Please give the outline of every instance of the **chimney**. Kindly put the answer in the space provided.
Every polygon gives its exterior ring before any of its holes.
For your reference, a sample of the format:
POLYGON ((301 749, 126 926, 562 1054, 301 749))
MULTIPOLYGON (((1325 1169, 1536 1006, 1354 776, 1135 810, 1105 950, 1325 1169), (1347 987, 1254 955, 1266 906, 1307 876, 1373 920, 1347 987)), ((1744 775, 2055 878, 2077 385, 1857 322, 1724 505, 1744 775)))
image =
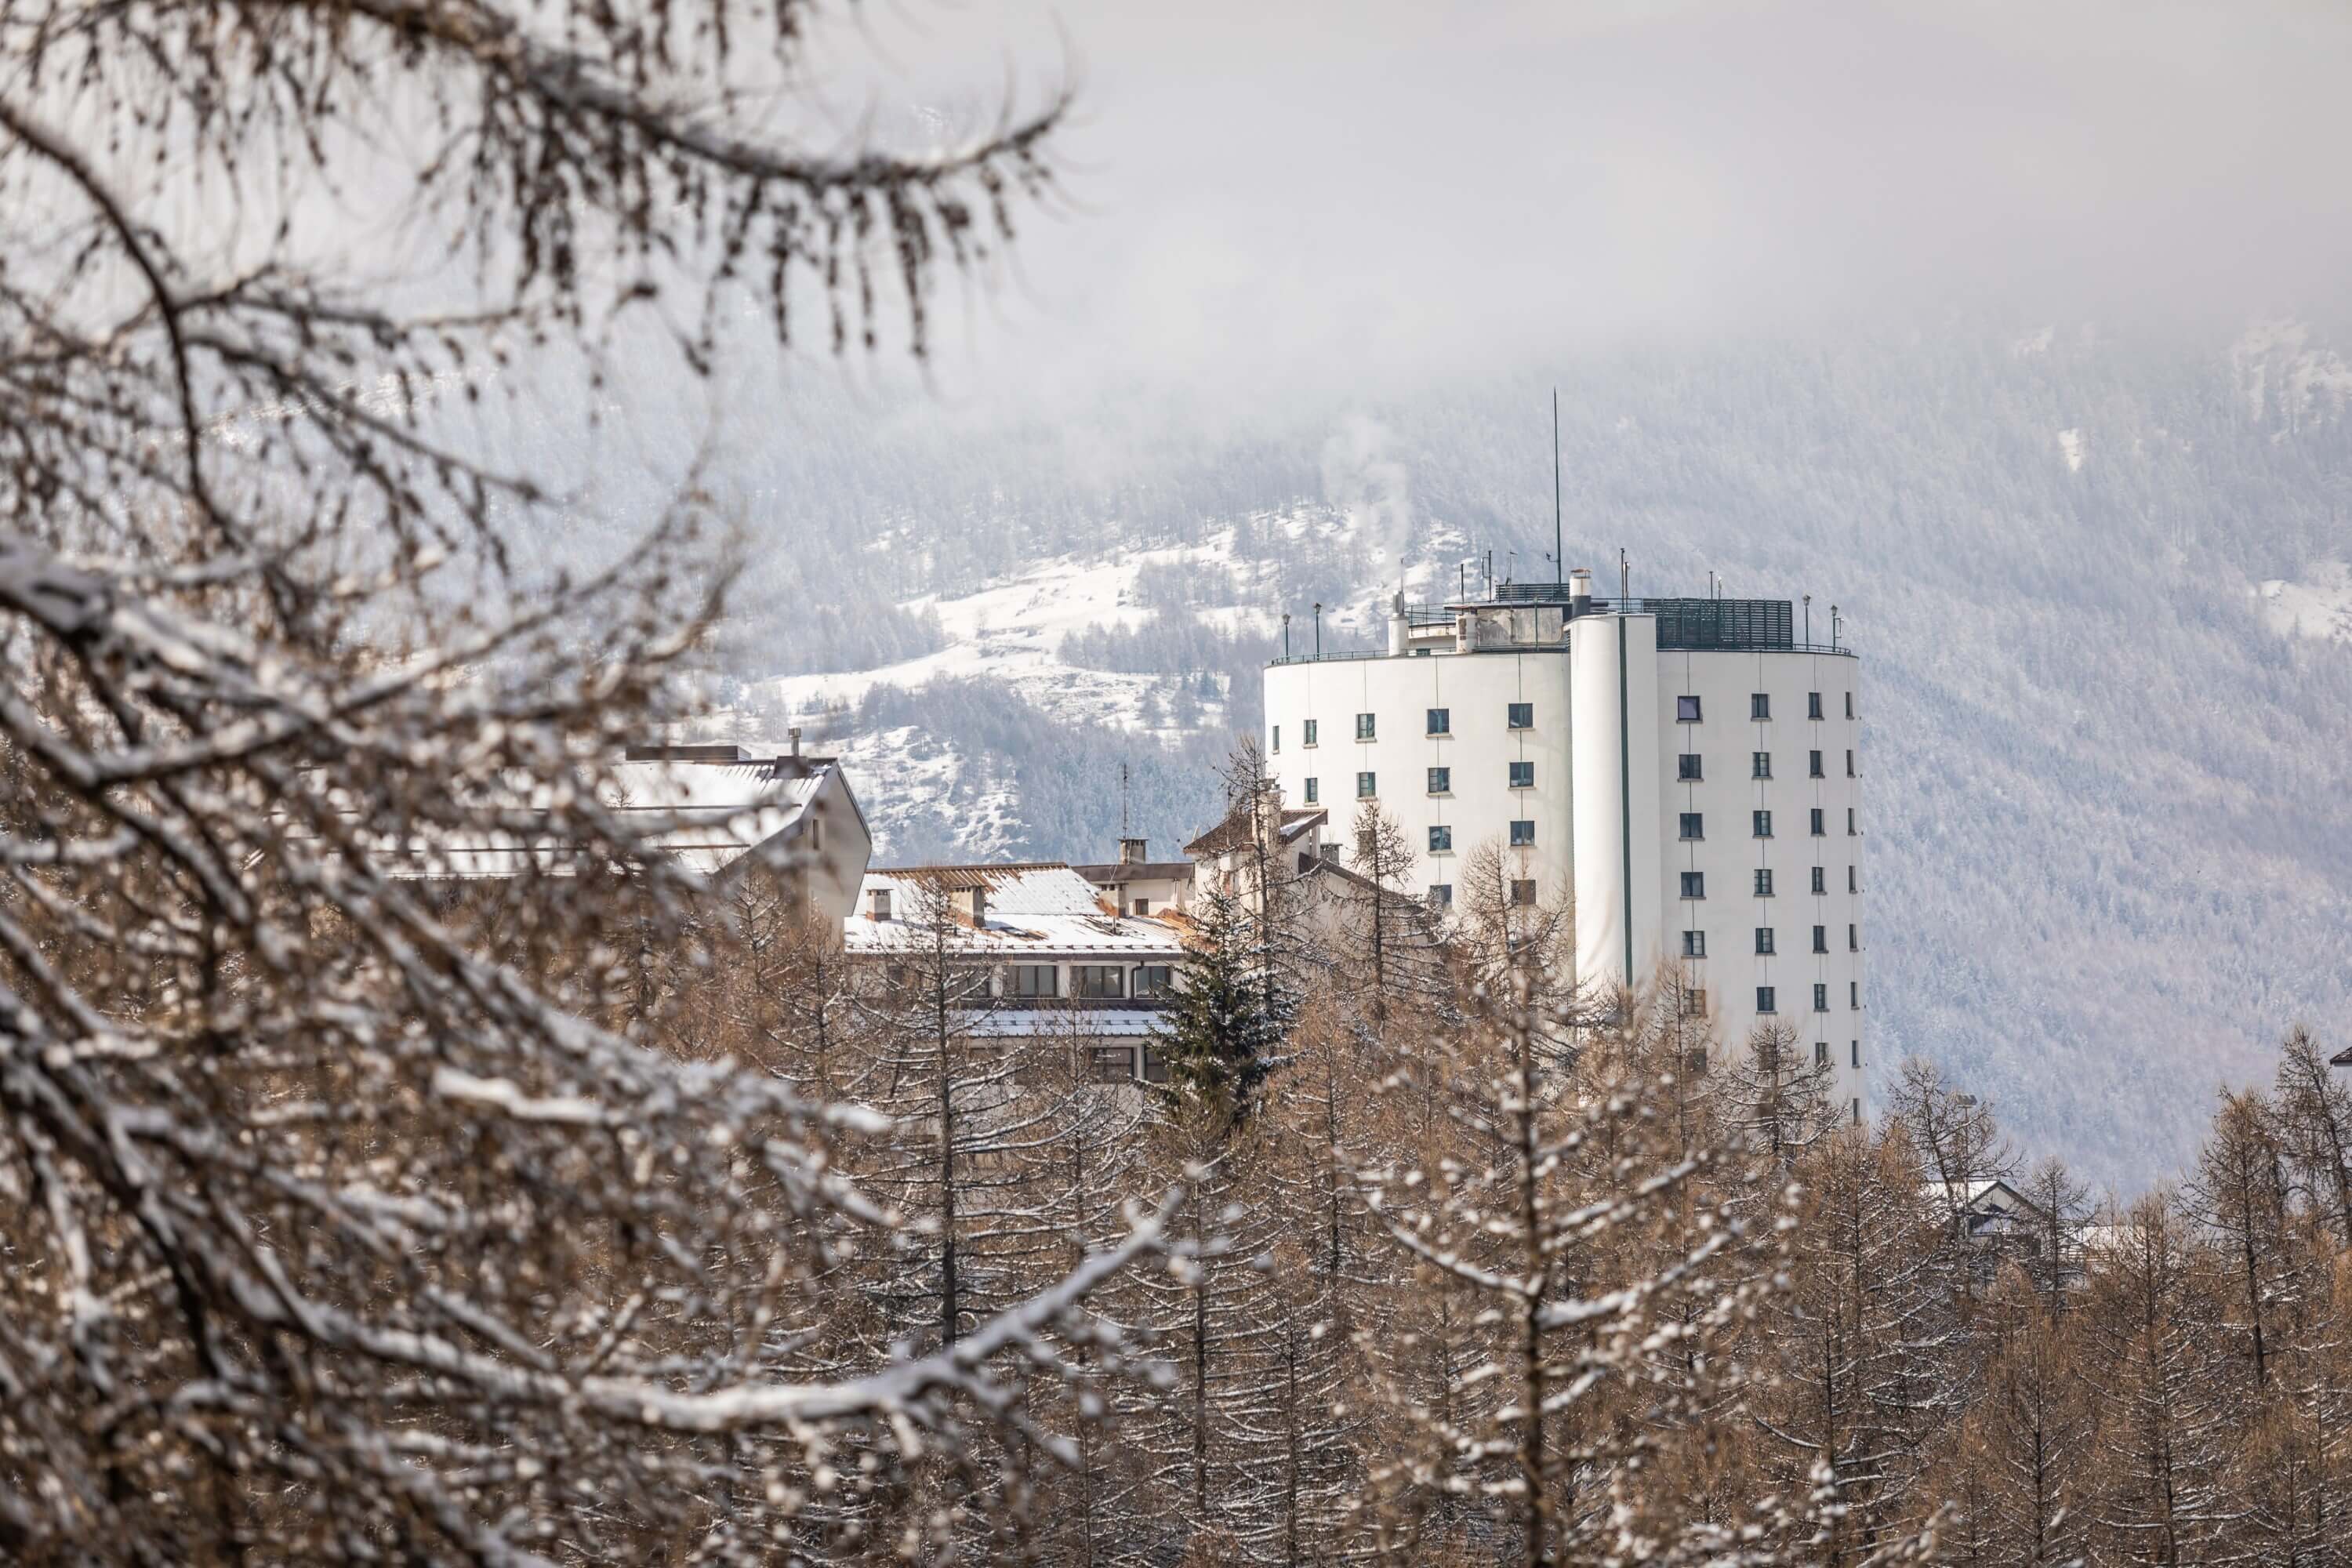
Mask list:
POLYGON ((794 726, 788 730, 790 744, 790 755, 796 760, 802 755, 802 727, 794 726))
POLYGON ((974 928, 984 927, 986 921, 986 910, 987 897, 985 886, 975 885, 970 891, 970 912, 974 928))
POLYGON ((1118 842, 1118 865, 1127 866, 1144 864, 1148 858, 1148 840, 1140 837, 1122 837, 1118 842))
POLYGON ((1393 656, 1402 656, 1408 652, 1409 628, 1403 595, 1401 589, 1392 598, 1390 624, 1390 653, 1393 656))
POLYGON ((1570 573, 1570 616, 1590 612, 1591 606, 1591 574, 1589 569, 1579 567, 1570 573))

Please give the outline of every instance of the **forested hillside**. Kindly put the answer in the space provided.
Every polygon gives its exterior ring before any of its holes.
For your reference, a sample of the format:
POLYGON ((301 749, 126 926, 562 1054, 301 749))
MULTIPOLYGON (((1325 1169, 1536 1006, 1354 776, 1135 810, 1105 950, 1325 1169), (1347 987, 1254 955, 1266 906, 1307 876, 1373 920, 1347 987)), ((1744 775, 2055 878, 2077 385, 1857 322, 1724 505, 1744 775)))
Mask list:
POLYGON ((1302 647, 1318 599, 1326 647, 1355 641, 1403 563, 1417 596, 1450 590, 1462 560, 1492 549, 1497 572, 1549 573, 1549 389, 1560 387, 1568 553, 1610 580, 1622 545, 1636 592, 1703 592, 1714 570, 1735 594, 1813 595, 1817 627, 1834 604, 1866 665, 1874 1022, 1882 1062, 1916 1048, 1998 1100, 2026 1140, 2127 1186, 2176 1164, 2209 1113, 2214 1086, 2257 1071, 2265 1044, 2299 1018, 2330 1039, 2352 1038, 2352 807, 2346 799, 2352 647, 2336 637, 2352 541, 2352 374, 2317 330, 2275 322, 2209 345, 2128 342, 2084 328, 1949 330, 1804 349, 1762 343, 1617 353, 1400 400, 1215 421, 1139 396, 1056 420, 940 404, 922 392, 811 390, 777 408, 758 449, 725 465, 750 533, 725 724, 764 737, 803 721, 848 750, 890 855, 1099 856, 1121 820, 1165 845, 1200 829, 1221 806, 1210 762, 1256 719, 1255 673, 1287 614, 1302 647))

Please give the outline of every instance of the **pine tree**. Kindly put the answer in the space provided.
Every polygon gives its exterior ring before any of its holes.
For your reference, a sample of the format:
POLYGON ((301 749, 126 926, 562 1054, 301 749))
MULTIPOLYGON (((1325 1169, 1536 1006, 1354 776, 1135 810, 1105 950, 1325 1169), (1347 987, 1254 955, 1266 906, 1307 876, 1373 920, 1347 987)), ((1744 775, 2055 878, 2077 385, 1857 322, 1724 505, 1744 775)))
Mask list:
POLYGON ((1186 939, 1187 963, 1160 1048, 1169 1065, 1171 1095, 1192 1111, 1225 1127, 1246 1121, 1270 1073, 1282 1055, 1298 1010, 1297 999, 1279 975, 1263 966, 1264 952, 1234 894, 1212 885, 1200 892, 1186 939))

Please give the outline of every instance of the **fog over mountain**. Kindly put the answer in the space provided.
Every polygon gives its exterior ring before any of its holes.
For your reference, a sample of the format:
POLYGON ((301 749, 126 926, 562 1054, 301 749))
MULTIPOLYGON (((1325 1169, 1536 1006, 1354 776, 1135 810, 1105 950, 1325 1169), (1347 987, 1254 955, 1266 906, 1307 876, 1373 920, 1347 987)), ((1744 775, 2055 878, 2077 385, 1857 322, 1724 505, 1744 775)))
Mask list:
POLYGON ((899 378, 863 356, 782 377, 758 342, 729 344, 712 384, 619 382, 596 393, 606 417, 583 439, 560 371, 538 367, 543 403, 491 404, 487 439, 583 486, 577 528, 537 543, 551 561, 595 554, 639 528, 693 461, 742 537, 719 730, 749 740, 801 722, 848 753, 890 855, 1099 856, 1121 821, 1169 846, 1214 816, 1216 761, 1256 720, 1255 671, 1321 600, 1326 645, 1355 637, 1398 578, 1434 597, 1473 552, 1549 575, 1551 388, 1560 391, 1570 561, 1605 569, 1626 549, 1637 590, 1815 596, 1864 655, 1872 1022, 1880 1063, 1916 1048, 1992 1098, 2022 1142, 2128 1188, 2177 1168, 2223 1081, 2262 1077, 2289 1022, 2352 1045, 2352 443, 2351 216, 2336 153, 2352 15, 2337 5, 1663 4, 1041 8, 1005 2, 866 17, 870 77, 839 91, 841 135, 946 138, 990 113, 999 59, 1016 98, 1068 75, 1079 96, 1056 163, 1066 199, 946 308, 927 377, 899 378))

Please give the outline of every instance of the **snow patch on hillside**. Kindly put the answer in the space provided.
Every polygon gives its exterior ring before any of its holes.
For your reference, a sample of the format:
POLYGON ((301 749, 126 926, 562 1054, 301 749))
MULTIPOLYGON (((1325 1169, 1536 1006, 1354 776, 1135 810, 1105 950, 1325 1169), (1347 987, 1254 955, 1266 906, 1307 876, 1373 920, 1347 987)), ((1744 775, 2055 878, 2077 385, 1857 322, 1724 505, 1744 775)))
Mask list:
POLYGON ((2264 623, 2278 635, 2352 641, 2352 565, 2342 562, 2322 562, 2310 568, 2303 581, 2276 579, 2261 582, 2254 591, 2264 623))
POLYGON ((2071 471, 2079 472, 2084 465, 2085 446, 2082 430, 2078 426, 2059 431, 2057 435, 2058 445, 2071 471))
MULTIPOLYGON (((1065 636, 1098 626, 1132 629, 1153 614, 1138 597, 1137 578, 1149 566, 1172 566, 1196 572, 1204 583, 1232 582, 1236 603, 1199 606, 1193 614, 1224 633, 1274 633, 1280 625, 1260 588, 1265 563, 1235 562, 1233 531, 1226 529, 1200 545, 1124 550, 1102 559, 1057 558, 959 597, 927 595, 904 602, 904 609, 936 612, 949 646, 918 658, 868 670, 780 677, 754 684, 754 706, 764 711, 798 719, 840 704, 856 704, 877 684, 913 689, 942 678, 977 678, 1001 682, 1049 713, 1180 739, 1185 731, 1144 722, 1147 694, 1165 679, 1161 674, 1096 670, 1067 663, 1059 653, 1065 636)), ((1345 538, 1349 527, 1293 517, 1283 527, 1293 539, 1310 534, 1345 538)))

